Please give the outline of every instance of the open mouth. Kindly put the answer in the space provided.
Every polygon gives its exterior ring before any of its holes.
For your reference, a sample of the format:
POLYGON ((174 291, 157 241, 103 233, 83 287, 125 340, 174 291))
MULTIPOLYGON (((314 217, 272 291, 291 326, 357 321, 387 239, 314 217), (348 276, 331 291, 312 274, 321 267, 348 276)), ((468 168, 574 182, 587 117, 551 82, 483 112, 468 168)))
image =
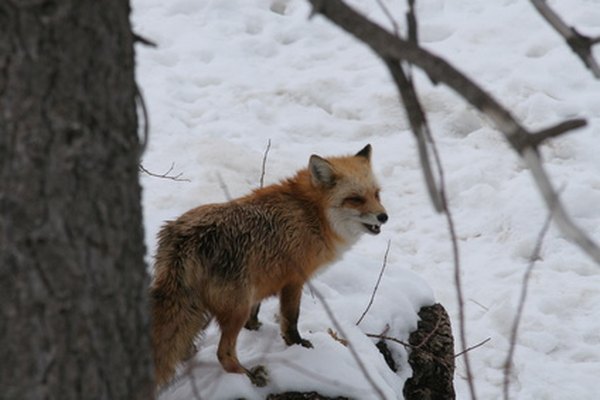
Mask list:
POLYGON ((379 234, 380 232, 380 225, 372 225, 363 223, 363 226, 371 233, 375 235, 379 234))

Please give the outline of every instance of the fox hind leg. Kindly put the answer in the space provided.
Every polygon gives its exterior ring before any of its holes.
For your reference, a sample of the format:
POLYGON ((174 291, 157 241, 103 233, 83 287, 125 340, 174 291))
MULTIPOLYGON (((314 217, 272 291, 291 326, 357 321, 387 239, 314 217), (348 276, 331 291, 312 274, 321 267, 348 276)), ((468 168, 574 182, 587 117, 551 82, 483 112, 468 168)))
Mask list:
POLYGON ((233 310, 224 311, 215 316, 221 329, 221 336, 217 352, 218 359, 225 371, 232 373, 242 373, 246 374, 253 384, 260 387, 265 386, 268 382, 268 375, 266 370, 263 366, 259 366, 249 369, 242 366, 237 357, 236 346, 239 333, 250 316, 250 307, 238 307, 233 310))

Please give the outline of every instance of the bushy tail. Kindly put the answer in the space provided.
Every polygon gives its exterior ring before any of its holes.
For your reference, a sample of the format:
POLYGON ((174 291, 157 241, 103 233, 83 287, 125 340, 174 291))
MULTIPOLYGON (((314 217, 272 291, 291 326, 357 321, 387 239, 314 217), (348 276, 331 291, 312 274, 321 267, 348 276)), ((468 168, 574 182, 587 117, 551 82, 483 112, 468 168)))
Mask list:
POLYGON ((152 341, 155 369, 155 378, 158 387, 163 386, 173 377, 178 363, 193 355, 194 341, 197 334, 207 326, 211 319, 210 313, 206 309, 200 295, 185 279, 185 274, 183 262, 174 252, 170 252, 163 247, 159 246, 153 282, 150 292, 150 296, 152 311, 152 341))

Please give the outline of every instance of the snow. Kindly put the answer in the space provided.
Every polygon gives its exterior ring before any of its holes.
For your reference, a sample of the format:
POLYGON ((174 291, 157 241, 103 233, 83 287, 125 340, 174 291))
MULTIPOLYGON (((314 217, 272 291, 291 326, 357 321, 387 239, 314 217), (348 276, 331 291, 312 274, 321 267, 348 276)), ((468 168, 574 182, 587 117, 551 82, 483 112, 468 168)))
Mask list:
MULTIPOLYGON (((267 394, 293 390, 316 390, 329 396, 344 395, 362 399, 378 398, 346 348, 328 333, 329 328, 352 343, 373 379, 389 399, 402 398, 403 381, 411 375, 402 346, 392 346, 402 367, 398 376, 389 370, 365 333, 380 333, 388 323, 393 335, 404 341, 417 324, 416 312, 423 305, 440 302, 449 310, 457 339, 458 317, 451 249, 445 219, 434 212, 423 183, 416 148, 396 91, 382 63, 365 47, 318 15, 308 20, 309 6, 304 0, 133 0, 134 31, 158 44, 157 48, 137 46, 137 77, 149 108, 152 134, 142 165, 159 174, 171 168, 189 181, 174 181, 142 175, 147 246, 151 257, 155 247, 155 236, 162 223, 197 205, 227 200, 222 181, 234 198, 259 185, 263 152, 271 139, 264 183, 271 184, 305 166, 311 154, 334 155, 353 153, 372 143, 374 167, 384 190, 381 196, 391 218, 378 237, 365 237, 339 261, 313 280, 314 287, 328 302, 344 333, 338 332, 318 298, 305 289, 299 324, 300 331, 316 348, 286 347, 278 334, 276 299, 266 300, 261 311, 262 328, 257 332, 243 331, 238 342, 239 357, 245 366, 265 365, 270 373, 270 386, 257 390, 244 377, 222 373, 215 356, 219 330, 212 325, 205 334, 200 351, 183 377, 161 395, 162 400, 188 399, 199 391, 201 399, 264 398, 267 394), (392 242, 386 271, 371 310, 360 326, 354 325, 367 305, 380 270, 388 239, 392 242)), ((499 100, 528 128, 541 129, 568 118, 585 117, 589 126, 544 144, 542 152, 546 167, 576 223, 600 243, 600 140, 600 84, 527 1, 423 0, 417 3, 421 44, 458 67, 499 100)), ((459 237, 469 347, 491 337, 489 342, 470 353, 479 399, 501 398, 504 363, 524 272, 547 212, 527 169, 486 118, 445 87, 435 86, 416 69, 413 73, 444 163, 449 198, 459 237)), ((532 274, 512 370, 511 399, 597 399, 596 382, 600 369, 600 269, 552 225, 532 274)), ((549 2, 564 19, 585 34, 600 36, 600 0, 549 2)), ((391 25, 375 1, 355 0, 351 3, 385 26, 391 25)), ((468 398, 464 366, 459 357, 455 380, 458 399, 468 398)), ((404 0, 384 1, 403 29, 404 0)))

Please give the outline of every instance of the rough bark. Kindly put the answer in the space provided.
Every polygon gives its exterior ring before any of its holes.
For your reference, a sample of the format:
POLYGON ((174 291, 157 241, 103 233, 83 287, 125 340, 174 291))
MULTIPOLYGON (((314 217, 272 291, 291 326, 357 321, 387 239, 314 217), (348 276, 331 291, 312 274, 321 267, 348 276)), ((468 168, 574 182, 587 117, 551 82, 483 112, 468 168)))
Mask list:
POLYGON ((144 251, 137 160, 139 147, 135 101, 133 38, 130 27, 128 1, 108 0, 6 0, 0 2, 0 322, 0 398, 5 399, 152 399, 152 376, 146 296, 147 276, 143 259, 144 251))
POLYGON ((406 400, 451 400, 456 398, 453 384, 454 370, 455 366, 453 337, 449 318, 444 308, 439 303, 431 306, 421 308, 419 315, 421 319, 418 324, 418 329, 410 334, 409 341, 410 346, 409 363, 413 371, 413 376, 406 381, 403 392, 406 400))

